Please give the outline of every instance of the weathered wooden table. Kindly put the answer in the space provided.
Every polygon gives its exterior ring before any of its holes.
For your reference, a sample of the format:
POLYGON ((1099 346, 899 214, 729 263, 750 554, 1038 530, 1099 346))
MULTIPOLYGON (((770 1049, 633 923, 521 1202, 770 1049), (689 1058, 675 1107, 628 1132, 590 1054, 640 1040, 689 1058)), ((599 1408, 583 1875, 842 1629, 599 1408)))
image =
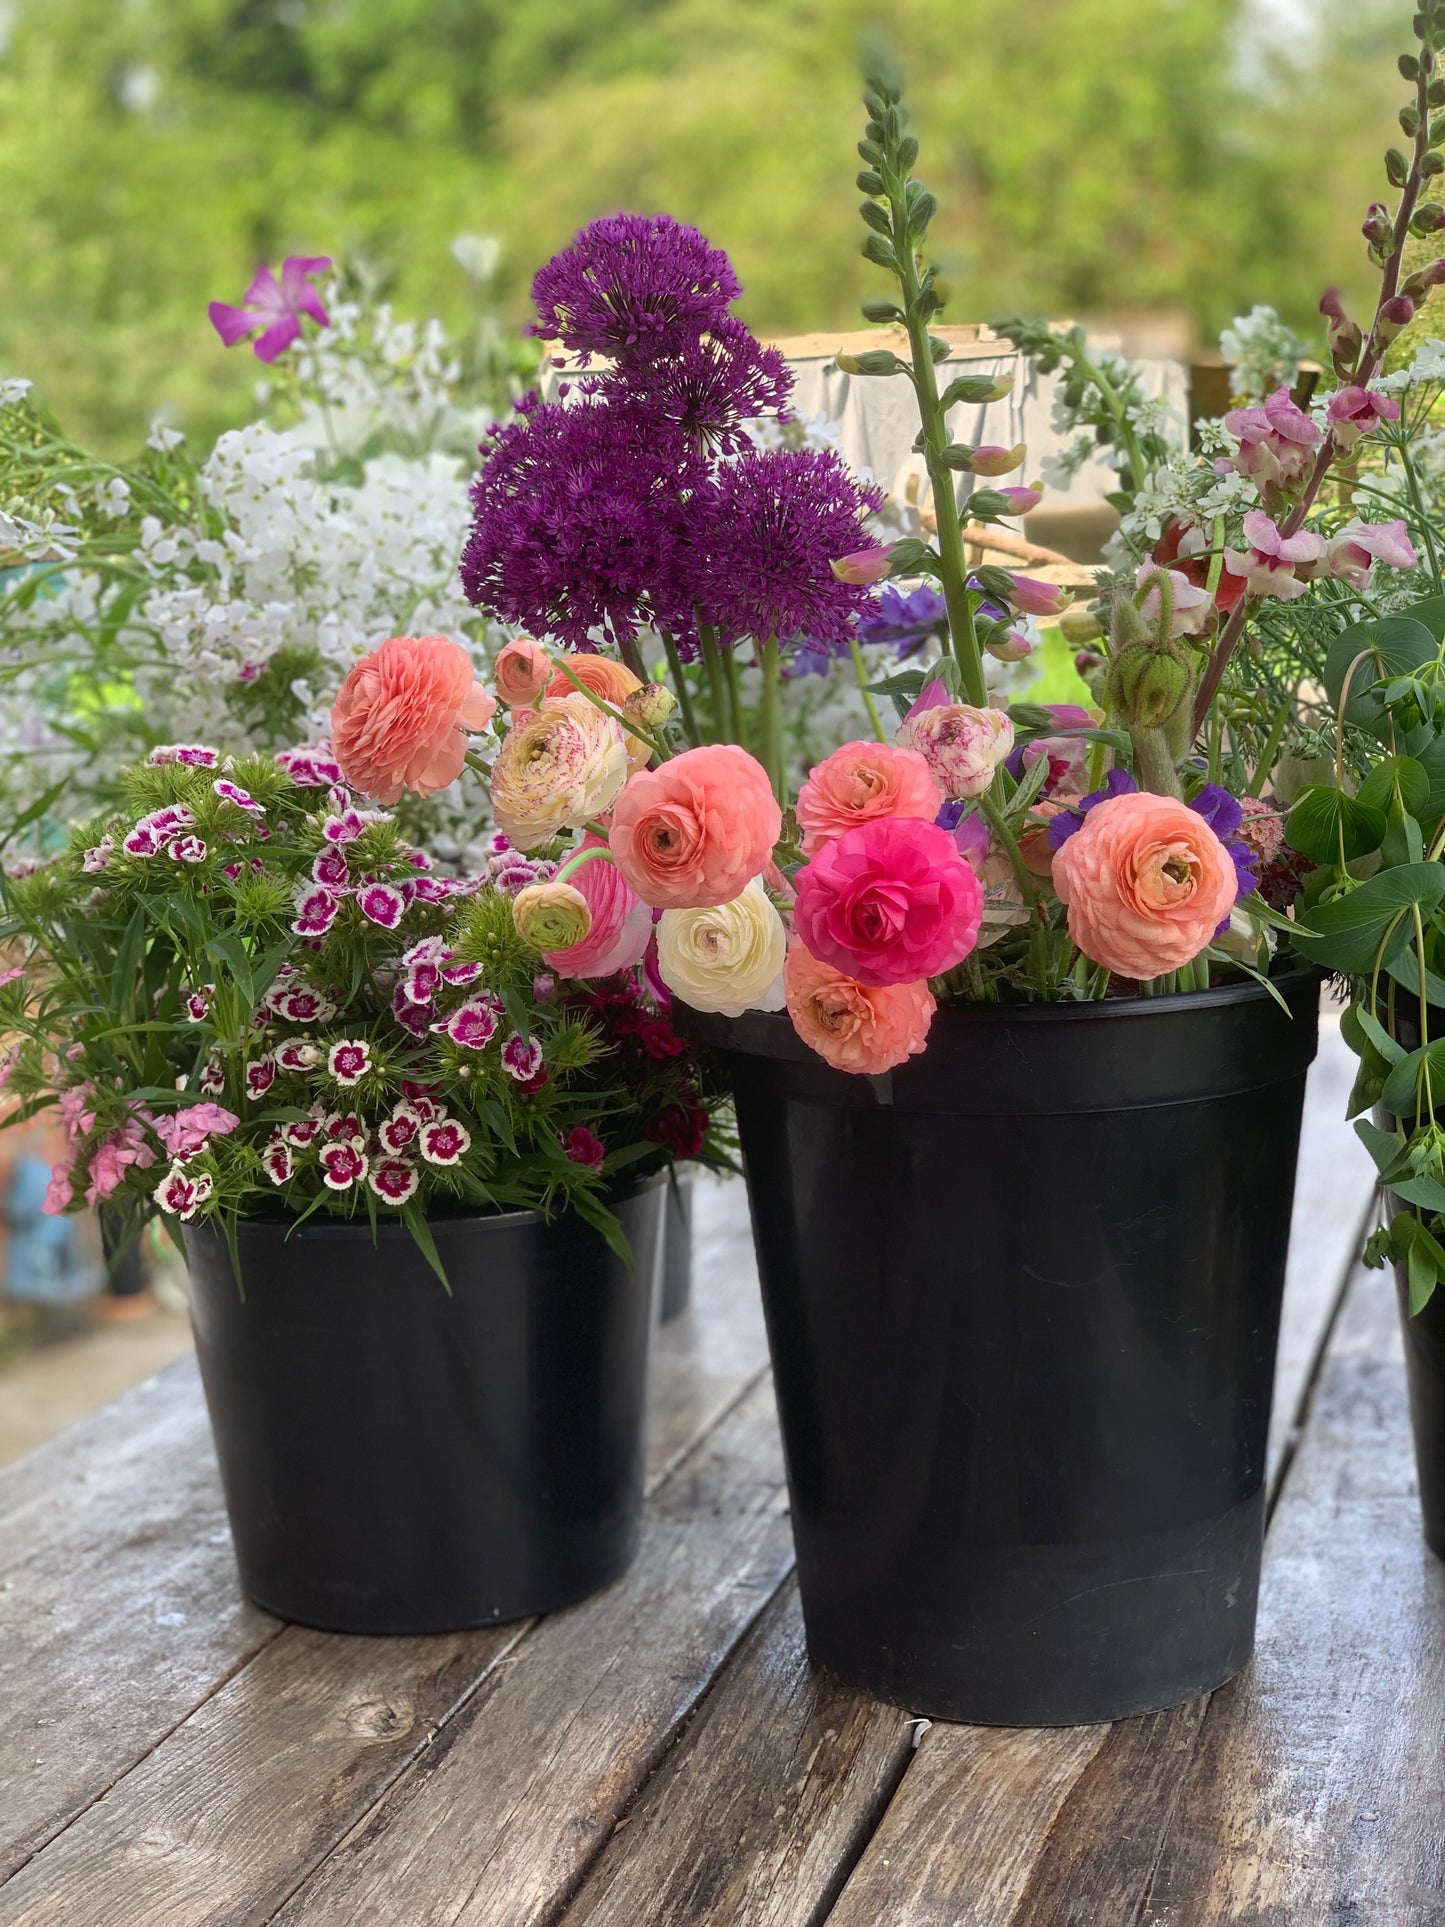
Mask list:
POLYGON ((1445 1569, 1422 1548, 1391 1288, 1351 1266, 1370 1181, 1338 1112, 1350 1072, 1333 1039, 1315 1074, 1298 1206, 1270 1467, 1275 1493, 1255 1664, 1211 1699, 1109 1728, 1030 1731, 926 1725, 810 1671, 804 1654, 781 1465, 750 1252, 737 1189, 704 1192, 695 1310, 660 1337, 653 1410, 651 1494, 643 1549, 629 1578, 584 1606, 539 1622, 437 1639, 345 1639, 280 1624, 240 1600, 197 1378, 187 1360, 0 1476, 0 1922, 5 1927, 147 1927, 274 1922, 296 1927, 691 1927, 948 1927, 1299 1922, 1303 1926, 1445 1923, 1445 1569))

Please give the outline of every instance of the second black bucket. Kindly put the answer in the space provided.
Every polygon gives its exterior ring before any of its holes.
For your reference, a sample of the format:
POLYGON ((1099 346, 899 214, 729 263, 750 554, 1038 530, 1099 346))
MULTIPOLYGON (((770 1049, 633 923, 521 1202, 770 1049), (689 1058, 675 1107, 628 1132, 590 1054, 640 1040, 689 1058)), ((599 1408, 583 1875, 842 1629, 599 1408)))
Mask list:
POLYGON ((242 1220, 237 1229, 243 1298, 218 1227, 187 1227, 193 1327, 244 1591, 278 1617, 337 1631, 394 1634, 443 1632, 527 1616, 573 1603, 620 1576, 639 1537, 644 1465, 644 1394, 655 1285, 655 1249, 666 1177, 658 1176, 612 1201, 636 1260, 630 1268, 574 1213, 548 1222, 535 1212, 433 1218, 430 1226, 452 1290, 447 1294, 403 1225, 326 1221, 242 1220))
POLYGON ((809 1651, 847 1682, 924 1715, 967 1722, 1044 1725, 1105 1721, 1186 1701, 1226 1681, 1251 1655, 1262 1546, 1266 1439, 1306 1070, 1316 1051, 1318 975, 1307 971, 1280 981, 1291 1015, 1255 984, 1171 997, 1072 1005, 941 1009, 924 1053, 881 1079, 834 1072, 799 1042, 786 1016, 751 1013, 735 1021, 680 1012, 679 1025, 722 1051, 736 1098, 784 1439, 809 1651))

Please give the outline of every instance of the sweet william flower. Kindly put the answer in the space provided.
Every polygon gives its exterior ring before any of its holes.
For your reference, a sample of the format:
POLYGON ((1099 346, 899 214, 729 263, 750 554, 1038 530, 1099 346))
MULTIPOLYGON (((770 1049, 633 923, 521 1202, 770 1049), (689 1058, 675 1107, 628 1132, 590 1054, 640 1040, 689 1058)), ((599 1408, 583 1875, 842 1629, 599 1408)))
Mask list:
POLYGON ((455 782, 465 765, 467 733, 484 730, 495 712, 496 701, 481 685, 466 649, 443 636, 391 637, 356 663, 338 693, 331 715, 333 745, 347 783, 390 806, 398 802, 404 789, 426 796, 455 782))
POLYGON ((797 796, 796 813, 801 830, 803 855, 811 857, 828 842, 864 821, 887 816, 910 816, 933 822, 946 800, 924 757, 912 748, 859 740, 844 744, 812 769, 797 796))
POLYGON ((898 743, 920 754, 945 797, 954 800, 973 799, 988 790, 998 765, 1007 759, 1014 745, 1014 728, 1006 712, 959 703, 931 702, 926 708, 915 704, 898 731, 898 743))
POLYGON ((799 1038, 834 1068, 855 1074, 878 1075, 891 1070, 924 1049, 936 1005, 925 981, 878 986, 865 984, 814 957, 797 938, 789 947, 784 974, 786 1005, 799 1038))
POLYGON ((269 266, 260 266, 239 307, 213 300, 208 307, 209 319, 227 348, 259 332, 253 348, 257 357, 269 364, 301 335, 301 315, 309 315, 321 328, 330 326, 328 314, 310 279, 332 267, 330 257, 288 257, 284 261, 279 286, 269 266))
POLYGON ((1238 891, 1238 877, 1232 856, 1205 818, 1178 799, 1134 791, 1099 800, 1054 851, 1053 878, 1058 897, 1067 906, 1069 934, 1086 957, 1122 975, 1144 981, 1181 967, 1204 951, 1218 925, 1230 916, 1238 891))
POLYGON ((623 726, 575 690, 567 696, 546 699, 540 709, 510 727, 492 767, 491 791, 494 817, 500 829, 519 850, 526 851, 568 829, 577 828, 612 807, 627 779, 630 761, 623 726))
POLYGON ((586 1125, 577 1125, 560 1137, 565 1157, 570 1161, 601 1172, 607 1152, 601 1140, 586 1125))
POLYGON ((1368 586, 1372 563, 1376 561, 1394 569, 1408 569, 1416 566, 1417 556, 1403 519, 1371 524, 1355 521, 1329 539, 1325 572, 1333 578, 1343 580, 1358 591, 1368 586))
POLYGON ((615 804, 609 843, 619 870, 644 902, 658 908, 705 908, 730 901, 767 866, 781 831, 781 813, 761 764, 738 746, 719 744, 690 749, 655 769, 635 774, 615 804))
POLYGON ((658 925, 657 968, 671 992, 695 1009, 734 1017, 749 1009, 779 1010, 784 1003, 781 975, 788 942, 782 920, 759 880, 754 879, 733 901, 716 907, 664 910, 658 925))
POLYGON ((984 907, 983 890, 948 831, 913 818, 881 818, 862 824, 825 846, 798 875, 793 927, 813 957, 867 985, 899 984, 940 975, 962 961, 976 945, 984 907))

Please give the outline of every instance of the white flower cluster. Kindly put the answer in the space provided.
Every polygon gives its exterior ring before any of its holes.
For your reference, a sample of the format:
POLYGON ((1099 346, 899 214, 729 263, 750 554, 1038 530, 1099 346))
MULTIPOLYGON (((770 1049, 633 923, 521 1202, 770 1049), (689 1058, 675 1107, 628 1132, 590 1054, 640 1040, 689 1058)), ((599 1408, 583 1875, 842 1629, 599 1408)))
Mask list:
POLYGON ((1236 317, 1220 336, 1220 350, 1232 373, 1234 394, 1245 403, 1260 403, 1281 386, 1293 388, 1307 346, 1269 305, 1255 305, 1247 316, 1236 317))

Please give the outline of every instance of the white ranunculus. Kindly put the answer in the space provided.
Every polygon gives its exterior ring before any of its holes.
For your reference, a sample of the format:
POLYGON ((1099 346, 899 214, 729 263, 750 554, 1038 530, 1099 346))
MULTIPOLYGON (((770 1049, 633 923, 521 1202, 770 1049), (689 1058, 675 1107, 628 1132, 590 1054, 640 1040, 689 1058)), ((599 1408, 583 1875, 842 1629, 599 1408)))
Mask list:
POLYGON ((658 925, 658 970, 671 991, 695 1009, 735 1017, 750 1009, 779 1010, 785 1003, 781 976, 788 942, 782 920, 758 879, 753 879, 733 902, 714 907, 665 910, 658 925))

